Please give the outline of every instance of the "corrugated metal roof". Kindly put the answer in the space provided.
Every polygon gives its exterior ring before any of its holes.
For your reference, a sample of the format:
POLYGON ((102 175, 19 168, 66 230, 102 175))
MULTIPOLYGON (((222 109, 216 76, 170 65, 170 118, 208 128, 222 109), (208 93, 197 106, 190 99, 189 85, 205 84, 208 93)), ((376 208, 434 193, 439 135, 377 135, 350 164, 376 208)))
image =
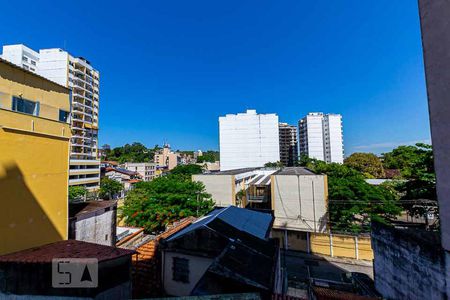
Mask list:
POLYGON ((259 212, 242 208, 239 208, 235 206, 229 206, 225 208, 218 208, 198 220, 189 226, 167 239, 167 241, 173 240, 187 233, 197 229, 203 226, 207 226, 216 219, 220 220, 239 230, 247 233, 264 240, 268 231, 272 223, 273 218, 271 214, 259 212))

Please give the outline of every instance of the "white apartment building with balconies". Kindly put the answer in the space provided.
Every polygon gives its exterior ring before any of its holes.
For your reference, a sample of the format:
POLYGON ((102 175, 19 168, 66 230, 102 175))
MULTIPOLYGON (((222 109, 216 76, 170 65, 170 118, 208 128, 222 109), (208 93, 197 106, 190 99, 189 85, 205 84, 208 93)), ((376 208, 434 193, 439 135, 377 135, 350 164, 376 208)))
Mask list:
POLYGON ((72 133, 70 159, 69 186, 81 185, 91 190, 99 188, 100 180, 100 161, 98 157, 98 132, 99 100, 99 72, 93 68, 87 60, 81 57, 75 57, 60 48, 42 49, 37 52, 21 44, 3 46, 2 58, 66 87, 70 88, 72 92, 71 127, 72 133))
POLYGON ((331 163, 343 163, 344 157, 343 135, 342 124, 342 116, 339 114, 310 113, 300 120, 298 125, 299 129, 299 144, 300 156, 305 155, 309 157, 331 163))
POLYGON ((255 110, 247 110, 246 113, 229 114, 219 117, 220 171, 253 167, 262 167, 266 163, 280 161, 279 134, 279 120, 277 114, 257 114, 255 110))
POLYGON ((139 174, 143 180, 144 181, 150 181, 154 179, 157 175, 156 174, 156 168, 157 164, 148 162, 138 163, 127 162, 123 165, 126 170, 133 171, 139 173, 139 174))

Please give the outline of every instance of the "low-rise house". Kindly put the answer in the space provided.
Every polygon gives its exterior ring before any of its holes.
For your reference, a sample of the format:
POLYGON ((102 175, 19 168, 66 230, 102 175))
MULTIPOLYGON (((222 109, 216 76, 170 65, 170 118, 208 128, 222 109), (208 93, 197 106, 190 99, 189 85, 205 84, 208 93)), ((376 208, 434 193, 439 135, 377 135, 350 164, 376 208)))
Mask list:
POLYGON ((161 241, 160 247, 162 252, 162 271, 163 287, 166 294, 172 296, 205 295, 251 292, 257 292, 267 297, 274 293, 281 293, 283 277, 280 270, 280 262, 278 241, 269 238, 274 216, 270 214, 231 206, 216 209, 180 231, 161 241))
POLYGON ((114 246, 116 243, 116 230, 117 208, 117 201, 113 200, 95 201, 75 203, 69 203, 69 239, 71 239, 110 246, 114 246))
POLYGON ((132 189, 134 184, 138 182, 142 181, 140 174, 137 172, 128 170, 123 168, 119 168, 107 167, 104 171, 104 176, 122 183, 123 187, 123 190, 122 190, 120 195, 118 196, 123 198, 127 193, 128 191, 132 189))
POLYGON ((0 298, 30 299, 131 299, 131 259, 135 251, 73 240, 66 240, 0 256, 0 272, 1 276, 0 293, 0 298), (85 264, 84 270, 68 268, 65 261, 63 266, 57 265, 52 265, 53 260, 62 258, 70 263, 74 259, 90 259, 90 263, 85 264), (71 284, 83 284, 89 287, 71 287, 71 284), (62 271, 65 266, 64 272, 58 273, 56 267, 60 266, 62 271), (65 283, 68 288, 61 288, 65 283))

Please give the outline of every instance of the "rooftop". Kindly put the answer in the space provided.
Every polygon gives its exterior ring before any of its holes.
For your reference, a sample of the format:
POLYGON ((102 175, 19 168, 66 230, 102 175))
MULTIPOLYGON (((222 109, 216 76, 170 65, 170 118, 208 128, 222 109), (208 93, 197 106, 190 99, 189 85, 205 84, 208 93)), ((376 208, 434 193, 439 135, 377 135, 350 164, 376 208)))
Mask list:
POLYGON ((275 174, 278 175, 316 175, 315 173, 308 169, 303 167, 285 167, 275 174))
POLYGON ((233 227, 241 231, 261 239, 266 239, 268 232, 271 228, 273 217, 271 214, 259 212, 247 209, 235 207, 236 206, 227 206, 229 207, 215 209, 205 216, 200 218, 189 226, 168 238, 167 241, 171 241, 187 233, 204 226, 211 227, 210 224, 217 220, 224 222, 233 227))
POLYGON ((120 257, 135 254, 134 250, 123 249, 75 240, 65 240, 12 253, 6 255, 0 256, 0 263, 51 263, 54 258, 97 258, 99 262, 118 258, 120 257))
POLYGON ((104 200, 102 201, 92 201, 76 203, 70 203, 69 206, 69 216, 70 218, 75 217, 80 217, 94 212, 99 210, 103 210, 106 208, 115 206, 118 202, 114 200, 104 200))

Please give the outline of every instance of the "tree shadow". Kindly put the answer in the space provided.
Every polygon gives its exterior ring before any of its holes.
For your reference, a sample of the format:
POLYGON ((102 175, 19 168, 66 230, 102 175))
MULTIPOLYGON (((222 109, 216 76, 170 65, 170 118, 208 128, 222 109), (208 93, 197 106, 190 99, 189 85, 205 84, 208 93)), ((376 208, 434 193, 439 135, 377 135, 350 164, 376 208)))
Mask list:
MULTIPOLYGON (((67 211, 58 211, 56 207, 50 206, 56 199, 37 198, 35 194, 31 191, 26 181, 23 173, 15 162, 10 164, 3 165, 4 174, 0 176, 0 198, 1 202, 0 217, 0 255, 18 251, 65 239, 65 234, 61 234, 57 229, 52 221, 61 218, 67 218, 67 211), (46 203, 45 210, 40 203, 46 203), (51 215, 48 214, 52 211, 51 215)), ((38 183, 39 178, 35 179, 38 183)), ((49 190, 53 187, 48 186, 49 190)))

